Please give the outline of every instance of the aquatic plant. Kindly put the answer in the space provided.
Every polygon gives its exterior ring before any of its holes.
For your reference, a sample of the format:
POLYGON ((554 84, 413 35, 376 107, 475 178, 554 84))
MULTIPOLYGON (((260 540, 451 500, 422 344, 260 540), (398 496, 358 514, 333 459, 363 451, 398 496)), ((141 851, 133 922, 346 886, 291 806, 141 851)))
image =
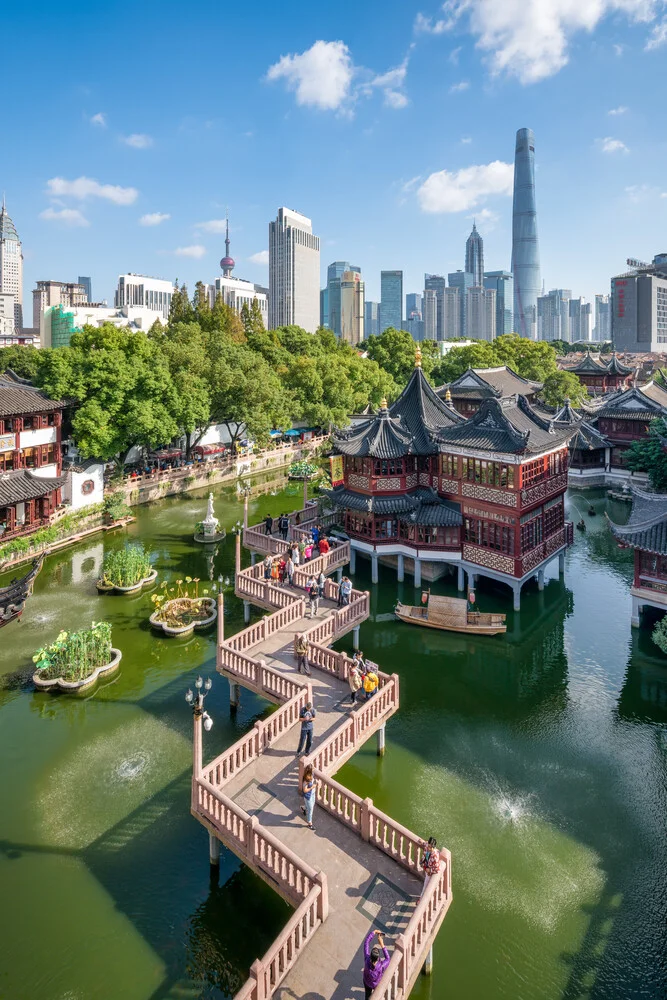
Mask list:
POLYGON ((111 625, 107 622, 93 622, 90 628, 73 632, 61 631, 52 643, 39 649, 33 657, 33 662, 37 665, 37 669, 43 677, 48 679, 61 677, 69 681, 77 681, 85 679, 97 668, 110 663, 112 659, 111 644, 111 625))
POLYGON ((290 464, 289 475, 296 478, 310 478, 318 472, 318 466, 306 460, 299 460, 290 464))
POLYGON ((102 573, 102 582, 106 585, 111 585, 119 587, 130 587, 149 577, 152 571, 152 567, 143 546, 139 544, 131 544, 122 549, 110 551, 105 555, 102 573))
POLYGON ((657 623, 652 632, 652 639, 653 641, 663 653, 667 654, 667 615, 666 615, 657 623))

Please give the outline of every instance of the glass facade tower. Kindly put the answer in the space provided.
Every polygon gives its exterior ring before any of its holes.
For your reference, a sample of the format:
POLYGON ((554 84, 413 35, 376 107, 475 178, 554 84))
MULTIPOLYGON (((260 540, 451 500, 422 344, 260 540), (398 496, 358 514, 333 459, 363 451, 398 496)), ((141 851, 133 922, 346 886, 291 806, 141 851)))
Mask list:
POLYGON ((537 225, 534 167, 535 163, 535 143, 533 131, 524 127, 516 133, 513 209, 512 269, 514 279, 514 318, 515 332, 521 336, 537 339, 537 299, 541 292, 541 287, 537 225))
POLYGON ((473 274, 473 286, 479 287, 483 287, 484 269, 484 258, 483 241, 479 233, 476 229, 476 224, 473 222, 473 228, 466 242, 465 267, 465 272, 473 274))
POLYGON ((390 271, 381 271, 381 293, 380 316, 381 330, 383 331, 390 327, 401 330, 403 323, 402 309, 403 305, 403 273, 400 269, 390 271))
POLYGON ((513 275, 505 270, 484 272, 484 288, 496 291, 496 337, 505 334, 513 333, 513 275))

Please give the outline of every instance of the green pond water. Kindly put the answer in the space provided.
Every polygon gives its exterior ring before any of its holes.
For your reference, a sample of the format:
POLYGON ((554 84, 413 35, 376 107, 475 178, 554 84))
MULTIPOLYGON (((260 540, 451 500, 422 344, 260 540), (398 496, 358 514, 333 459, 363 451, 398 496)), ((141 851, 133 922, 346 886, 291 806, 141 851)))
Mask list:
MULTIPOLYGON (((605 525, 605 498, 593 494, 596 513, 568 555, 564 582, 555 563, 545 589, 525 588, 521 613, 512 613, 510 590, 479 581, 480 609, 506 611, 509 628, 505 637, 475 638, 414 628, 392 619, 394 601, 413 599, 412 577, 399 585, 393 572, 381 567, 379 586, 370 585, 370 564, 359 558, 354 584, 371 592, 371 618, 361 628, 361 648, 386 671, 400 674, 402 707, 387 727, 387 755, 379 760, 372 740, 339 774, 343 783, 422 835, 434 835, 453 851, 454 902, 436 941, 434 975, 417 983, 413 998, 491 1000, 665 998, 667 982, 667 660, 650 641, 650 630, 630 628, 632 557, 615 546, 605 525)), ((135 509, 136 522, 125 530, 97 537, 47 558, 21 622, 0 629, 0 999, 5 1000, 174 1000, 230 996, 240 987, 253 960, 267 948, 290 914, 284 902, 225 851, 217 878, 211 880, 206 832, 189 814, 192 715, 182 696, 199 672, 215 677, 208 707, 216 723, 205 739, 205 758, 216 755, 270 709, 247 691, 235 717, 230 715, 227 683, 214 672, 214 630, 186 640, 162 638, 149 630, 150 592, 131 597, 97 596, 94 584, 105 550, 139 538, 149 547, 161 580, 197 575, 210 590, 222 575, 227 634, 243 628, 242 605, 231 593, 235 541, 230 529, 243 512, 233 489, 216 489, 216 511, 229 533, 213 553, 194 543, 191 531, 206 509, 205 491, 135 509), (123 657, 118 677, 86 699, 36 693, 30 684, 32 653, 62 628, 70 629, 108 619, 123 657)), ((299 491, 262 496, 251 503, 251 522, 299 505, 299 491)), ((578 521, 589 500, 576 493, 568 498, 569 516, 578 521)), ((434 585, 437 593, 457 593, 449 576, 434 585)))

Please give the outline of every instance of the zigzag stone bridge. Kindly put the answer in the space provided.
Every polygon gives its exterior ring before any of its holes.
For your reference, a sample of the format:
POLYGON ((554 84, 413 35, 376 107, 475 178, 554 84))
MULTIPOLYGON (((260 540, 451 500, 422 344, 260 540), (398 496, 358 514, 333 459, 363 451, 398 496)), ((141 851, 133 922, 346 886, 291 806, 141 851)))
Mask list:
MULTIPOLYGON (((297 999, 306 994, 313 1000, 352 1000, 362 996, 363 940, 371 926, 385 930, 391 960, 373 1000, 399 1000, 408 996, 421 970, 431 972, 433 942, 452 900, 450 852, 442 851, 447 865, 419 899, 423 884, 419 866, 423 839, 338 783, 332 775, 375 733, 380 754, 384 752, 385 721, 399 709, 399 678, 379 671, 380 691, 368 701, 351 708, 347 678, 351 659, 329 648, 333 642, 359 626, 369 613, 369 593, 353 590, 349 605, 337 610, 338 583, 328 578, 316 621, 307 618, 304 588, 311 573, 339 571, 350 561, 350 545, 342 542, 295 572, 293 588, 282 588, 264 580, 261 563, 240 569, 240 536, 237 536, 235 595, 270 612, 258 622, 225 640, 222 599, 219 595, 217 670, 230 681, 230 703, 237 704, 240 684, 278 706, 275 712, 208 764, 202 761, 202 719, 195 714, 191 812, 209 831, 211 863, 218 863, 221 842, 294 907, 294 913, 265 955, 257 958, 235 1000, 297 999), (312 763, 318 782, 314 832, 308 829, 300 813, 299 782, 307 763, 312 763), (311 699, 317 711, 313 749, 308 757, 296 758, 300 709, 311 699), (297 674, 293 652, 294 635, 306 632, 311 677, 297 674)), ((245 516, 244 543, 254 554, 281 553, 288 545, 267 533, 263 524, 249 529, 245 516)), ((327 523, 312 506, 290 515, 289 539, 294 539, 316 521, 327 523)))

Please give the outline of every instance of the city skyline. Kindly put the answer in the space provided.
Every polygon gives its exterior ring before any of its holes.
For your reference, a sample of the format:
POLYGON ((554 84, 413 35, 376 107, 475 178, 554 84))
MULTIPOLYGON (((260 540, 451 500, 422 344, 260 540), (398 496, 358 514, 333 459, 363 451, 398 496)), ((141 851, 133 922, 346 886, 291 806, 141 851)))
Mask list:
MULTIPOLYGON (((225 10, 226 33, 241 39, 253 28, 253 47, 227 49, 224 75, 205 59, 190 68, 164 114, 164 97, 181 49, 173 25, 178 8, 167 1, 158 8, 151 1, 132 11, 133 32, 152 41, 142 52, 142 79, 130 79, 121 61, 100 67, 99 48, 118 28, 113 12, 71 1, 68 7, 77 25, 77 53, 66 79, 51 73, 52 52, 68 42, 68 22, 40 2, 29 11, 15 4, 6 12, 5 29, 9 39, 29 32, 33 59, 6 108, 6 131, 21 138, 21 156, 6 160, 0 182, 24 246, 26 290, 40 280, 75 281, 80 272, 91 276, 96 298, 110 298, 119 272, 134 271, 188 282, 213 278, 223 253, 225 209, 229 205, 238 274, 266 286, 266 224, 280 204, 305 212, 323 241, 323 258, 357 260, 366 278, 368 299, 379 300, 380 270, 401 266, 406 289, 419 291, 423 272, 446 274, 462 266, 459 252, 474 219, 484 233, 486 268, 510 270, 513 134, 527 124, 536 132, 542 271, 547 287, 575 287, 592 302, 630 255, 649 260, 662 249, 653 235, 667 215, 658 132, 663 59, 656 11, 648 11, 644 23, 630 18, 636 3, 610 17, 611 4, 602 1, 589 24, 566 18, 555 1, 549 39, 535 19, 520 37, 510 11, 496 33, 462 12, 445 23, 436 6, 411 9, 369 1, 351 21, 292 2, 286 11, 262 6, 261 31, 247 9, 225 10), (345 198, 337 182, 354 162, 355 200, 345 198), (437 112, 448 114, 446 136, 428 126, 437 112), (234 82, 235 102, 220 102, 221 86, 234 82), (388 158, 376 152, 391 145, 396 154, 388 158), (267 170, 265 152, 279 147, 267 170), (399 232, 402 260, 394 257, 399 232), (404 144, 406 130, 420 139, 404 144), (595 233, 596 253, 590 252, 590 233, 595 233)), ((216 18, 215 4, 197 2, 192 12, 202 24, 216 18)))

